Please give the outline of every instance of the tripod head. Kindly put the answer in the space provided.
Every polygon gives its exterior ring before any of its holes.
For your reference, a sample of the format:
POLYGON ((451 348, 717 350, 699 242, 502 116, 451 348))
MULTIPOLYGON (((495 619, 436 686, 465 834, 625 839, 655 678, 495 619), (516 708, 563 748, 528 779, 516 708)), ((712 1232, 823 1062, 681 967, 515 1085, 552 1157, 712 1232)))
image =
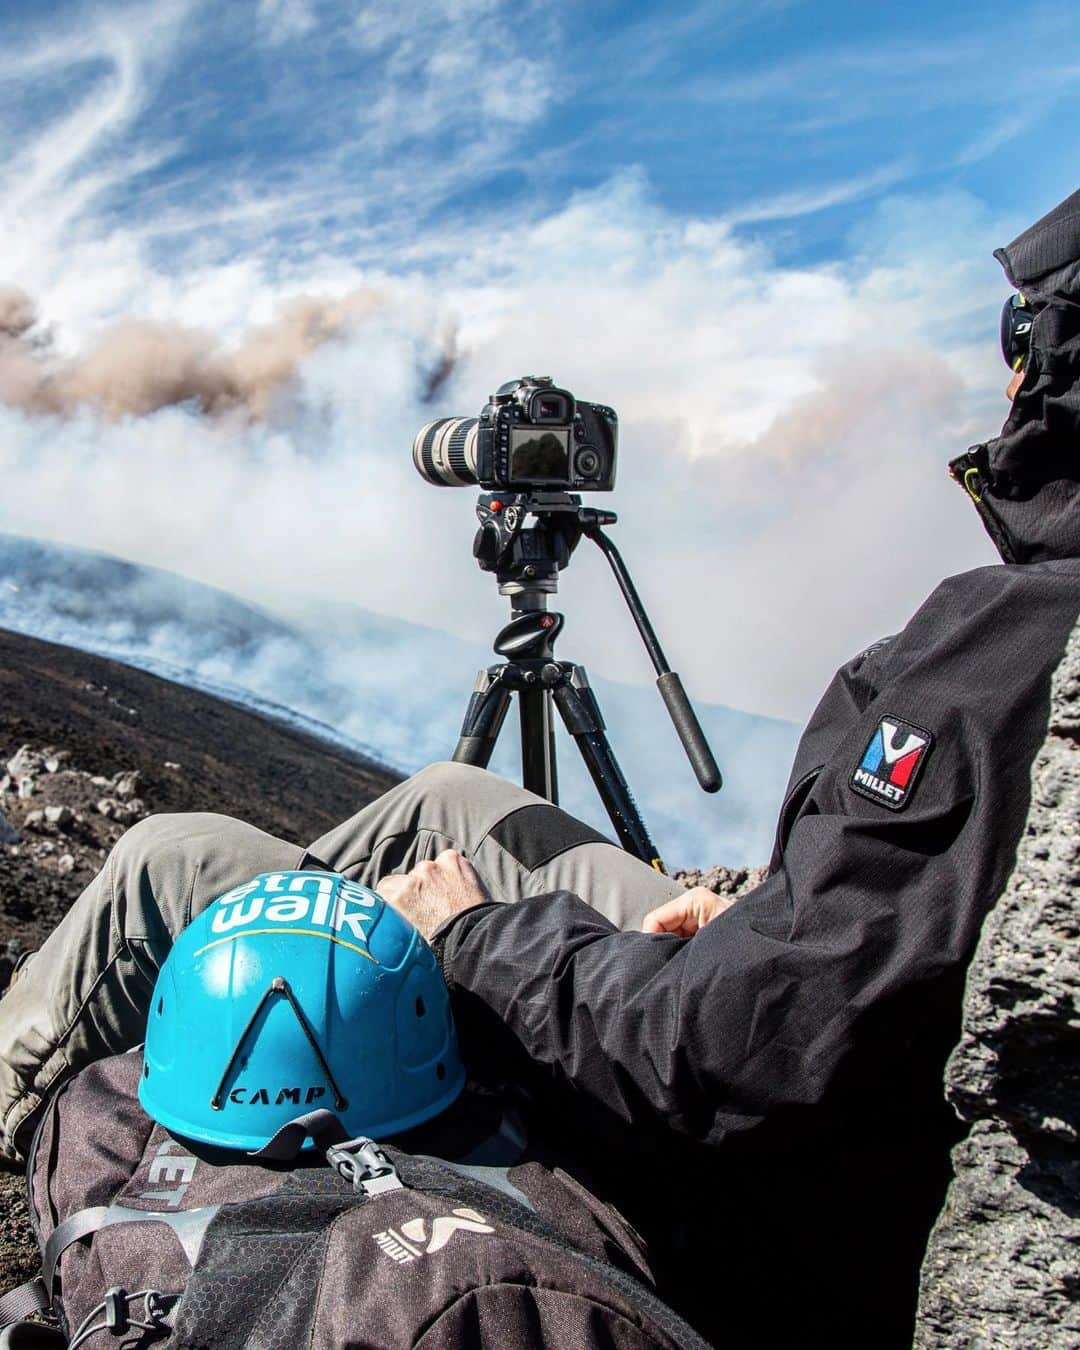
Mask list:
POLYGON ((583 508, 580 496, 568 493, 535 491, 523 493, 486 493, 481 495, 476 509, 480 525, 474 540, 473 551, 481 569, 496 574, 500 593, 511 597, 526 593, 553 593, 557 590, 558 573, 566 567, 583 534, 600 525, 616 523, 616 513, 583 508))
POLYGON ((563 615, 546 614, 546 596, 557 591, 559 572, 566 567, 582 536, 592 539, 606 555, 658 675, 657 685, 700 784, 706 792, 716 792, 722 784, 720 772, 677 673, 671 670, 621 555, 602 527, 618 522, 616 513, 583 507, 577 494, 537 491, 522 493, 483 493, 476 508, 480 524, 472 549, 482 570, 496 573, 500 593, 510 597, 514 617, 496 640, 495 649, 501 656, 527 652, 550 660, 555 638, 562 627, 563 615))

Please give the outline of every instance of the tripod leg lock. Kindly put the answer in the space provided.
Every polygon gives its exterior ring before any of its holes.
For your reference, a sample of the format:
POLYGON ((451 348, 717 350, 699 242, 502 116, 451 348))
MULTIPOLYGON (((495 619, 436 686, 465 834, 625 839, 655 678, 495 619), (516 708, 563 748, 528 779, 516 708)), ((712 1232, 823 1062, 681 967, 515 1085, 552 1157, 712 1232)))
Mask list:
POLYGON ((569 733, 574 737, 603 732, 606 728, 593 692, 586 684, 584 688, 576 687, 570 680, 563 680, 553 690, 554 697, 569 733))
POLYGON ((510 693, 501 678, 501 672, 493 676, 491 671, 480 671, 476 688, 471 696, 453 758, 454 762, 471 764, 483 768, 487 768, 508 708, 510 693))

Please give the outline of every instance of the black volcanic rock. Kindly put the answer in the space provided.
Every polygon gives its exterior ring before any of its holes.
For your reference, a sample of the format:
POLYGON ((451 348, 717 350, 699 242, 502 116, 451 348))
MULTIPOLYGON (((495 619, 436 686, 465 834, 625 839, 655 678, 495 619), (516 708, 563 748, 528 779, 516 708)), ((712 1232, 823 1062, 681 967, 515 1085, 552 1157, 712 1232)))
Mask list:
POLYGON ((739 868, 728 868, 720 866, 716 866, 703 870, 694 869, 676 871, 671 874, 688 888, 703 886, 718 895, 737 897, 761 884, 767 873, 767 867, 739 868))
POLYGON ((916 1342, 917 1350, 978 1350, 1005 1347, 1073 1350, 1080 1345, 1080 632, 1077 628, 1053 683, 1050 734, 1033 767, 1031 809, 1009 886, 986 921, 968 976, 963 1036, 947 1068, 947 1096, 972 1129, 953 1153, 955 1180, 930 1242, 924 1266, 916 1342))

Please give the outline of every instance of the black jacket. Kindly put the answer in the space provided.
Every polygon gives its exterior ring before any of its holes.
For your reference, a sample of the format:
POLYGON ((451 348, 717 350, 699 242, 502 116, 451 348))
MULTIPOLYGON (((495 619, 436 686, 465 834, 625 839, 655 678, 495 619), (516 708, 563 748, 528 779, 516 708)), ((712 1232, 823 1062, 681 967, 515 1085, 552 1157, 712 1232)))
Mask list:
MULTIPOLYGON (((563 893, 467 912, 439 935, 437 946, 470 1045, 482 1045, 482 1068, 527 1074, 537 1093, 596 1139, 616 1175, 612 1192, 650 1232, 672 1246, 672 1296, 719 1344, 908 1345, 919 1255, 944 1187, 951 1126, 940 1089, 944 1059, 958 1036, 962 978, 984 918, 1007 880, 1027 815, 1031 763, 1047 732, 1050 680, 1080 611, 1080 323, 1075 274, 1048 245, 1044 221, 1001 253, 1014 283, 1034 290, 1034 266, 1066 300, 1039 315, 1029 376, 1001 437, 953 464, 1008 562, 943 581, 899 636, 873 646, 836 674, 799 745, 769 878, 691 939, 617 932, 581 899, 563 893), (671 1205, 640 1183, 648 1151, 664 1153, 671 1205)), ((1080 258, 1079 193, 1065 205, 1065 250, 1080 258)))

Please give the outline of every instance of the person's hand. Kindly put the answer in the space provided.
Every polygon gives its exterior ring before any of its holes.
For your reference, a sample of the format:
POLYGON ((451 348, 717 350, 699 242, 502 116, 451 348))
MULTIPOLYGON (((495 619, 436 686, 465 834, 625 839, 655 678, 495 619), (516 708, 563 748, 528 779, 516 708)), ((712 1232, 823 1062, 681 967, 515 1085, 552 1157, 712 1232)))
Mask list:
POLYGON ((491 898, 470 862, 457 850, 444 850, 432 861, 420 861, 407 873, 389 875, 381 879, 375 888, 379 895, 396 909, 428 939, 442 923, 454 915, 479 904, 489 902, 491 898))
POLYGON ((735 897, 717 895, 706 887, 697 886, 666 902, 646 915, 642 923, 642 930, 647 933, 673 933, 681 937, 691 937, 702 927, 735 903, 735 897))

